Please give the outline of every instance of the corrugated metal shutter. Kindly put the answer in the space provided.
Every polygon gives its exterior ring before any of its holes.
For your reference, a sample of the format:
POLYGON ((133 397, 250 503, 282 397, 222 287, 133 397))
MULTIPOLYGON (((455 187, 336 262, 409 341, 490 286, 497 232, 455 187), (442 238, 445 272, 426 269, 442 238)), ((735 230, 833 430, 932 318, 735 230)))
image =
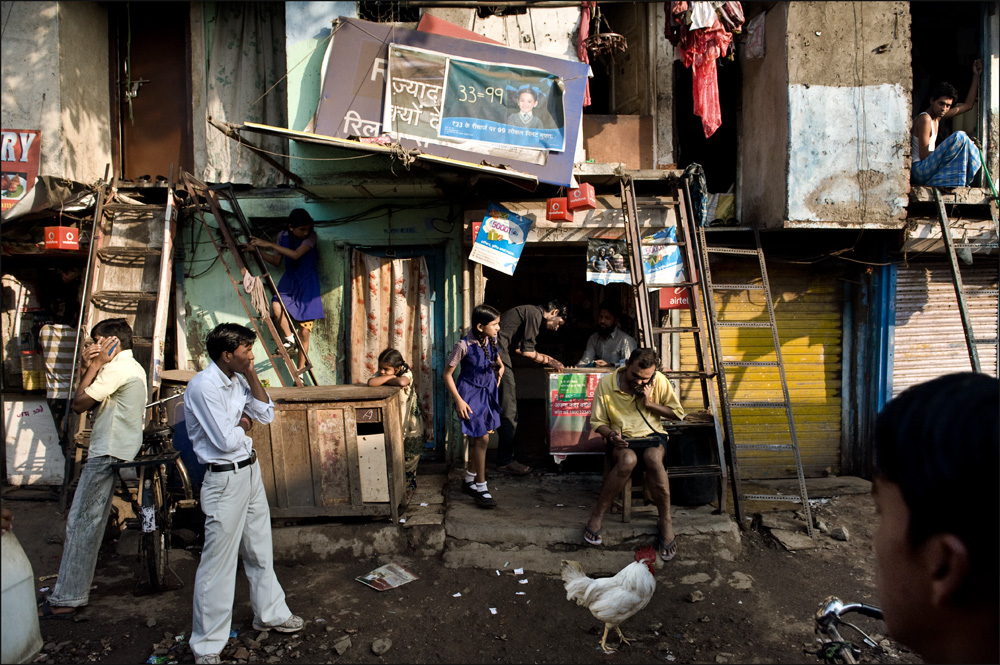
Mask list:
MULTIPOLYGON (((841 453, 842 349, 842 285, 834 273, 821 269, 769 262, 768 267, 783 362, 805 476, 818 477, 828 472, 839 473, 841 453)), ((738 444, 789 442, 786 417, 783 409, 757 409, 752 413, 734 414, 734 438, 738 444)), ((777 369, 758 368, 743 369, 729 369, 728 382, 731 399, 741 401, 779 401, 783 398, 777 369)), ((720 328, 725 360, 775 360, 770 329, 720 328)), ((761 291, 717 292, 715 302, 721 320, 768 321, 766 303, 761 291)), ((744 450, 739 457, 740 475, 744 478, 795 477, 794 457, 790 454, 744 450)), ((737 272, 737 267, 713 261, 713 280, 717 283, 746 283, 751 281, 737 272)), ((692 381, 681 381, 679 387, 683 406, 701 409, 700 385, 692 381)), ((696 358, 692 335, 680 335, 681 369, 696 370, 696 358)), ((688 311, 682 311, 680 325, 687 325, 688 311)), ((760 275, 756 270, 751 274, 759 283, 760 275)))
MULTIPOLYGON (((897 277, 892 369, 892 391, 893 397, 911 386, 951 372, 972 370, 948 260, 942 259, 898 266, 897 277)), ((962 279, 966 289, 966 306, 972 318, 976 339, 997 338, 998 299, 996 293, 998 286, 998 265, 996 256, 977 256, 972 266, 961 265, 962 279)), ((996 345, 979 344, 977 349, 982 371, 997 376, 996 345)))

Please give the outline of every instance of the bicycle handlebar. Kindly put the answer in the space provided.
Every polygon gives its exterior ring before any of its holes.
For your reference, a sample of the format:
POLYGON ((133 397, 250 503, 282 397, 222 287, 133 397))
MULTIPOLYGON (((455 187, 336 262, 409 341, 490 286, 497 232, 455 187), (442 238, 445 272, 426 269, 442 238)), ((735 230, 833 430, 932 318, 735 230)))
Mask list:
POLYGON ((815 620, 817 625, 824 628, 836 623, 842 614, 855 612, 879 620, 883 620, 883 614, 882 609, 861 603, 844 603, 838 598, 831 596, 824 600, 815 614, 815 620))

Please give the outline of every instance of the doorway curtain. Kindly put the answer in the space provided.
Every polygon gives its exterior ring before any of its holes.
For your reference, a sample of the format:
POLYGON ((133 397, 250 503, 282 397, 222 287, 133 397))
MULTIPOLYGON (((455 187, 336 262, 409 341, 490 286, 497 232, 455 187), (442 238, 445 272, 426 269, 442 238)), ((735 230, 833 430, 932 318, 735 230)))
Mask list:
MULTIPOLYGON (((206 116, 217 122, 239 124, 248 121, 280 127, 288 126, 285 105, 286 96, 285 31, 285 4, 276 2, 224 2, 213 5, 216 9, 214 33, 205 79, 206 91, 206 116)), ((206 163, 202 178, 206 182, 226 182, 250 184, 256 187, 267 187, 286 184, 287 178, 256 155, 206 122, 205 131, 206 163)), ((283 164, 287 164, 288 143, 286 139, 258 134, 253 141, 283 164)))
POLYGON ((425 258, 388 259, 353 250, 351 264, 352 300, 350 334, 350 371, 352 383, 366 382, 378 369, 378 356, 386 348, 396 348, 412 370, 414 390, 418 396, 428 437, 433 430, 433 412, 434 378, 431 366, 431 313, 429 273, 425 258))

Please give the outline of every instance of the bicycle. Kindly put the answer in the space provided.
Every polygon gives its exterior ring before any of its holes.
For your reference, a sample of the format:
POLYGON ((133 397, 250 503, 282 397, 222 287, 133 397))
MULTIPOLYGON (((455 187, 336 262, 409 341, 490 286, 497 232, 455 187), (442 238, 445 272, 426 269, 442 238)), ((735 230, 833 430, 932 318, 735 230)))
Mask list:
POLYGON ((148 575, 152 591, 162 591, 168 588, 168 554, 170 547, 173 516, 178 508, 184 509, 196 507, 198 502, 194 497, 190 477, 179 453, 172 445, 173 427, 166 423, 165 403, 182 396, 182 392, 147 405, 146 409, 154 409, 143 434, 143 440, 139 453, 134 460, 114 464, 122 489, 122 493, 132 506, 135 517, 125 520, 124 529, 140 529, 139 558, 148 575), (136 469, 137 487, 134 495, 122 471, 128 468, 136 469))
POLYGON ((875 640, 857 626, 840 618, 843 614, 858 613, 879 620, 883 620, 883 613, 880 608, 860 603, 844 603, 833 595, 823 600, 814 615, 815 632, 823 637, 820 648, 816 651, 806 652, 818 656, 828 663, 858 663, 857 659, 860 655, 860 646, 842 638, 838 629, 841 624, 850 627, 860 634, 865 644, 873 648, 879 648, 875 640))

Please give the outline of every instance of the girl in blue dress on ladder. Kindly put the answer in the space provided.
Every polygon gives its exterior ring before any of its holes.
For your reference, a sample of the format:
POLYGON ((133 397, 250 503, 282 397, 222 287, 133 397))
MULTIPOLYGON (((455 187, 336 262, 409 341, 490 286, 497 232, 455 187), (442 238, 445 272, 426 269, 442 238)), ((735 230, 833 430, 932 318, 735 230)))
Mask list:
POLYGON ((493 508, 497 503, 488 491, 485 473, 486 455, 490 433, 498 427, 500 422, 500 409, 498 395, 498 381, 504 370, 497 348, 497 336, 499 329, 500 311, 483 303, 474 308, 471 317, 472 326, 468 334, 455 345, 447 361, 443 376, 447 388, 453 399, 460 418, 463 433, 471 439, 463 490, 482 508, 493 508), (453 377, 454 369, 461 364, 461 370, 457 382, 453 377))
MULTIPOLYGON (((271 251, 261 251, 261 257, 276 267, 284 260, 284 272, 277 285, 277 290, 290 316, 298 325, 302 348, 298 360, 298 369, 304 368, 314 321, 325 318, 321 297, 318 269, 318 238, 313 228, 314 222, 306 210, 298 208, 289 213, 288 228, 279 233, 274 243, 251 236, 250 246, 271 251)), ((296 345, 291 323, 282 311, 276 295, 272 302, 272 316, 285 337, 284 345, 289 351, 296 345)))

